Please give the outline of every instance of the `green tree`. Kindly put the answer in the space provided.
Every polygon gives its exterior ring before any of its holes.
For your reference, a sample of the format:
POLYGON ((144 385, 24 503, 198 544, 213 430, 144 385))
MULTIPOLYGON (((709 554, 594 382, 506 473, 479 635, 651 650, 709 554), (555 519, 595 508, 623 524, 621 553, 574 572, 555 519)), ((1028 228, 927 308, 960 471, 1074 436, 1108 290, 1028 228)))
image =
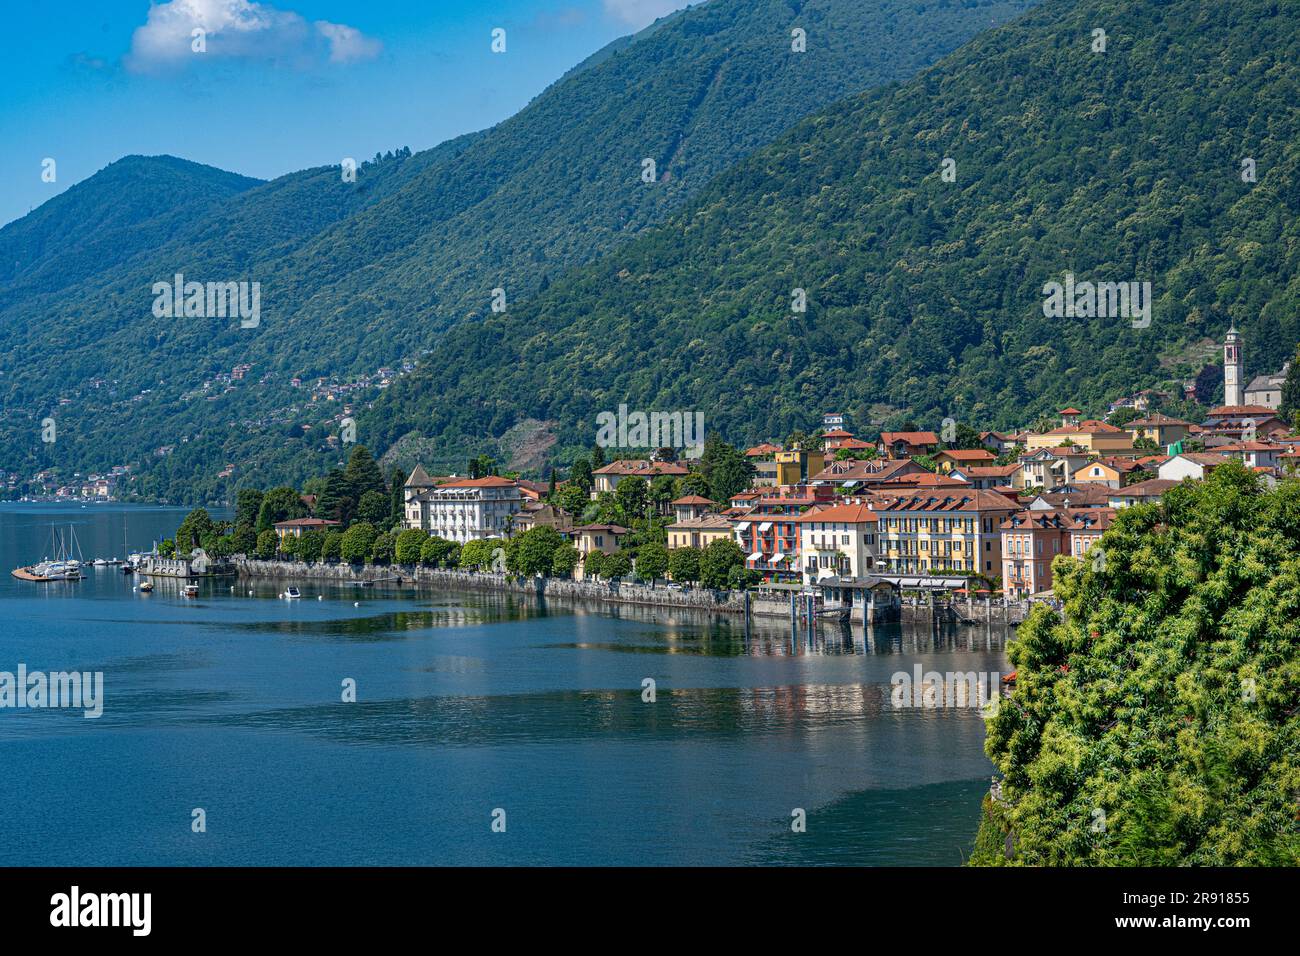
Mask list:
POLYGON ((582 557, 583 573, 585 577, 596 578, 605 577, 605 561, 606 555, 602 552, 598 550, 592 550, 582 557))
POLYGON ((461 548, 460 562, 462 566, 473 569, 482 570, 492 569, 494 564, 494 556, 497 549, 502 547, 502 541, 495 539, 476 539, 465 543, 461 548))
POLYGON ((308 562, 317 562, 321 559, 325 536, 324 532, 318 529, 313 529, 304 532, 298 542, 296 553, 300 560, 308 562))
POLYGON ((700 558, 700 580, 704 587, 714 589, 722 589, 728 587, 730 570, 734 567, 744 567, 745 556, 738 544, 732 538, 720 538, 712 541, 703 549, 700 558))
POLYGON ((263 560, 268 560, 272 559, 276 556, 278 549, 278 538, 275 532, 271 530, 265 530, 258 534, 256 546, 256 557, 263 560))
POLYGON ((437 566, 450 567, 455 565, 449 559, 459 553, 455 543, 437 536, 431 536, 421 544, 420 562, 428 566, 437 566))
POLYGON ((622 550, 605 555, 601 562, 602 576, 609 579, 624 577, 630 575, 632 571, 632 560, 627 551, 622 550))
POLYGON ((576 482, 571 482, 558 489, 553 498, 554 505, 571 516, 580 516, 590 503, 589 495, 576 482))
POLYGON ((391 502, 386 494, 372 490, 368 490, 361 495, 357 508, 357 516, 359 520, 365 521, 377 527, 387 525, 391 509, 391 502))
POLYGON ((342 556, 342 547, 343 533, 336 531, 328 531, 325 535, 322 547, 321 556, 323 561, 331 562, 340 560, 342 556))
POLYGON ((262 490, 251 488, 240 490, 236 496, 235 525, 245 524, 251 527, 256 524, 264 496, 262 490))
POLYGON ((680 495, 697 495, 703 497, 709 497, 712 493, 708 477, 698 470, 692 470, 680 480, 680 495))
POLYGON ((1255 474, 1233 461, 1217 468, 1205 479, 1172 487, 1160 503, 1125 508, 1082 561, 1062 555, 1053 561, 1053 587, 1064 608, 1037 607, 1007 649, 1017 675, 1014 693, 987 722, 986 750, 1002 775, 1000 801, 987 800, 973 864, 1174 866, 1295 865, 1300 862, 1300 826, 1295 801, 1300 790, 1300 718, 1296 705, 1300 687, 1300 483, 1287 481, 1267 493, 1255 474), (1105 813, 1105 828, 1095 827, 1098 807, 1105 813), (1012 859, 1003 850, 1011 835, 1012 859))
POLYGON ((187 555, 195 548, 202 546, 204 537, 212 534, 215 525, 208 511, 203 508, 196 508, 190 512, 182 522, 173 539, 176 547, 180 553, 187 555))
POLYGON ((614 494, 616 502, 625 520, 643 516, 648 499, 648 484, 645 479, 639 476, 628 476, 620 480, 616 486, 614 494))
POLYGON ((730 445, 714 434, 705 440, 705 447, 701 457, 700 470, 709 481, 709 497, 716 502, 727 502, 736 494, 749 488, 755 471, 753 463, 741 451, 730 445))
POLYGON ((1300 350, 1297 350, 1287 371, 1281 391, 1280 415, 1289 421, 1293 420, 1300 411, 1300 350))
POLYGON ((666 511, 671 502, 680 496, 678 490, 680 483, 675 477, 668 475, 656 475, 650 482, 647 497, 657 510, 666 511))
POLYGON ((324 489, 317 502, 316 511, 318 517, 339 521, 346 525, 352 521, 356 511, 357 501, 352 492, 352 486, 341 469, 330 469, 326 477, 324 489))
POLYGON ((584 496, 589 496, 594 484, 593 470, 589 458, 580 458, 572 465, 568 486, 578 488, 584 496))
POLYGON ((420 564, 423 548, 430 539, 428 534, 420 529, 407 529, 402 531, 397 535, 395 549, 395 558, 399 564, 408 565, 420 564))
POLYGON ((272 530, 275 523, 306 516, 306 510, 297 491, 291 487, 281 486, 266 492, 258 512, 256 527, 259 533, 272 530))
POLYGON ((379 466, 365 445, 356 445, 351 452, 344 474, 353 499, 359 502, 367 492, 375 492, 381 495, 386 495, 387 489, 379 466))
POLYGON ((235 554, 251 555, 255 552, 257 545, 257 533, 252 525, 248 523, 241 523, 236 526, 233 533, 232 547, 235 554))
POLYGON ((700 580, 700 563, 701 553, 700 549, 692 547, 674 548, 668 552, 668 572, 673 581, 680 583, 694 583, 700 580))
POLYGON ((661 577, 668 571, 669 563, 669 553, 665 546, 655 541, 644 545, 638 549, 635 564, 636 572, 642 578, 653 580, 661 577))
POLYGON ((364 563, 369 556, 371 549, 377 536, 377 530, 367 522, 356 522, 343 533, 341 544, 341 559, 350 564, 364 563))
POLYGON ((555 551, 566 543, 563 537, 554 527, 539 525, 524 532, 511 540, 512 547, 508 554, 508 567, 514 573, 528 576, 550 574, 555 551))
POLYGON ((551 573, 555 576, 561 578, 568 578, 572 576, 579 562, 580 555, 576 548, 569 544, 565 543, 555 550, 552 556, 552 562, 551 573))
POLYGON ((390 471, 389 486, 390 507, 389 522, 391 527, 399 527, 405 516, 405 483, 406 477, 400 468, 394 468, 390 471))
POLYGON ((300 538, 292 534, 288 534, 279 540, 278 545, 281 556, 285 558, 294 558, 299 556, 299 552, 300 538))
POLYGON ((390 533, 385 532, 377 535, 372 543, 370 551, 370 559, 374 564, 385 565, 392 563, 395 552, 395 537, 390 533))

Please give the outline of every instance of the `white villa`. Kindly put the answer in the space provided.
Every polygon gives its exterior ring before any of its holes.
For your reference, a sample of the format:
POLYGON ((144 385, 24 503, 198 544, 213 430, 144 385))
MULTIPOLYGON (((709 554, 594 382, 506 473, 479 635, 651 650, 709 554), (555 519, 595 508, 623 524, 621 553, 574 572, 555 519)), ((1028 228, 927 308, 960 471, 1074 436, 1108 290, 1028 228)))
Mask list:
POLYGON ((460 543, 479 539, 505 537, 509 533, 512 517, 521 511, 523 499, 517 481, 494 476, 475 479, 449 478, 436 483, 418 465, 405 484, 405 529, 421 529, 444 539, 460 543))

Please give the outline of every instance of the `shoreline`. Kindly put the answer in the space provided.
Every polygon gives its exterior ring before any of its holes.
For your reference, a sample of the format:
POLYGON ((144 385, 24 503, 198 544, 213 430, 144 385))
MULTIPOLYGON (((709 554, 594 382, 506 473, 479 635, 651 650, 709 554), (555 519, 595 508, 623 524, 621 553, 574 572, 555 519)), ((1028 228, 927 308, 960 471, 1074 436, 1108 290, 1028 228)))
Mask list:
MULTIPOLYGON (((338 585, 421 587, 526 595, 541 598, 700 611, 722 615, 806 622, 801 605, 797 607, 793 594, 773 596, 752 592, 695 588, 671 589, 661 584, 657 586, 610 581, 596 581, 541 577, 534 578, 422 566, 326 564, 235 557, 232 561, 239 579, 322 581, 338 585)), ((1024 618, 1023 608, 1016 604, 911 604, 905 601, 893 609, 892 620, 950 623, 1014 625, 1024 618)), ((847 623, 863 625, 860 613, 847 623)), ((837 624, 829 619, 820 619, 817 624, 837 624)), ((886 618, 871 623, 887 623, 886 618)))

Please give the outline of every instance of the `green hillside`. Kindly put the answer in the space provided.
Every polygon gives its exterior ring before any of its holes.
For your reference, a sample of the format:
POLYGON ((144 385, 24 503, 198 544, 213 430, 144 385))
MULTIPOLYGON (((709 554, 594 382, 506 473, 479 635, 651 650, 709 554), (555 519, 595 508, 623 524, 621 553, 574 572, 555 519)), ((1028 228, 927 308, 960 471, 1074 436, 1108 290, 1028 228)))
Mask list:
POLYGON ((291 175, 244 192, 173 238, 124 255, 111 268, 61 283, 0 290, 0 404, 19 413, 1 427, 8 455, 0 467, 29 468, 36 463, 91 468, 132 459, 154 473, 153 494, 226 497, 231 489, 215 477, 224 464, 241 462, 241 480, 265 482, 320 470, 323 452, 316 436, 286 446, 283 430, 338 414, 307 409, 289 379, 367 373, 433 346, 444 328, 486 315, 494 287, 504 288, 511 309, 563 274, 666 218, 733 163, 776 138, 800 118, 849 94, 912 75, 990 25, 1007 21, 1032 4, 1023 0, 710 0, 595 54, 510 119, 489 130, 413 156, 397 155, 362 171, 355 185, 344 184, 333 166, 291 175), (260 281, 262 322, 254 332, 211 321, 155 320, 149 288, 178 271, 197 281, 260 281), (54 447, 41 447, 35 423, 63 397, 78 410, 54 447), (256 371, 235 391, 197 395, 204 382, 239 363, 251 363, 256 371), (807 53, 791 52, 791 30, 807 31, 807 53), (162 465, 149 452, 161 445, 176 445, 176 454, 162 465), (642 182, 643 159, 656 161, 656 182, 642 182), (92 378, 115 383, 109 391, 85 391, 92 378))
POLYGON ((127 156, 88 179, 69 188, 24 217, 0 230, 0 310, 30 294, 64 287, 76 281, 119 265, 140 250, 164 244, 186 230, 192 220, 233 196, 257 186, 261 181, 168 156, 149 157, 127 156))
POLYGON ((547 423, 561 453, 594 442, 596 412, 618 408, 703 411, 707 429, 744 442, 815 425, 824 409, 844 410, 861 427, 884 405, 884 419, 1014 426, 1068 401, 1085 408, 1186 372, 1161 358, 1197 351, 1198 343, 1220 340, 1231 318, 1246 336, 1249 374, 1275 370, 1300 338, 1299 225, 1300 21, 1286 5, 1258 0, 1229 5, 1121 0, 1049 1, 1009 26, 988 32, 910 82, 853 98, 813 117, 718 180, 664 226, 556 283, 533 303, 450 332, 417 373, 387 392, 362 429, 373 448, 415 449, 436 464, 440 446, 451 463, 477 444, 509 458, 512 449, 491 444, 525 419, 547 423), (1083 281, 1151 281, 1155 306, 1149 328, 1135 328, 1128 318, 1046 318, 1042 287, 1071 271, 1083 281), (794 288, 807 289, 807 313, 790 310, 794 288), (1094 28, 1108 32, 1106 52, 1092 52, 1094 28), (1242 159, 1256 163, 1257 183, 1242 181, 1242 159), (956 183, 942 181, 944 158, 956 161, 956 183))

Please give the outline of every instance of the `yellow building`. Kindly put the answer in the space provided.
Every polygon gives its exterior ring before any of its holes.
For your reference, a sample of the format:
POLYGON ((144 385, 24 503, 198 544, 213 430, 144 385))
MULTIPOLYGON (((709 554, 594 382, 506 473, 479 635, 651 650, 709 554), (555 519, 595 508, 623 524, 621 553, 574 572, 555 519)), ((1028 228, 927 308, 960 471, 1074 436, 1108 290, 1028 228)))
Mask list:
POLYGON ((1027 437, 1026 451, 1075 445, 1094 453, 1103 455, 1133 452, 1133 437, 1128 431, 1098 420, 1085 420, 1076 424, 1067 424, 1042 434, 1032 434, 1027 437))
POLYGON ((808 450, 796 448, 776 452, 775 457, 777 469, 776 486, 798 485, 806 482, 812 477, 825 469, 825 453, 819 450, 808 450))
POLYGON ((581 581, 585 576, 583 569, 586 556, 595 550, 610 555, 620 550, 620 539, 629 533, 629 529, 611 524, 592 524, 572 528, 572 541, 580 556, 581 560, 576 570, 576 578, 581 581))
POLYGON ((675 522, 666 528, 669 549, 692 547, 702 549, 715 540, 733 538, 733 526, 731 521, 722 515, 714 514, 705 514, 675 522))
POLYGON ((1163 447, 1187 439, 1191 434, 1192 423, 1173 418, 1156 413, 1144 418, 1129 422, 1125 427, 1135 441, 1138 438, 1146 438, 1163 447))
POLYGON ((274 530, 281 542, 289 535, 299 539, 306 531, 319 530, 326 530, 340 525, 339 521, 310 517, 306 518, 300 518, 274 523, 274 530))

